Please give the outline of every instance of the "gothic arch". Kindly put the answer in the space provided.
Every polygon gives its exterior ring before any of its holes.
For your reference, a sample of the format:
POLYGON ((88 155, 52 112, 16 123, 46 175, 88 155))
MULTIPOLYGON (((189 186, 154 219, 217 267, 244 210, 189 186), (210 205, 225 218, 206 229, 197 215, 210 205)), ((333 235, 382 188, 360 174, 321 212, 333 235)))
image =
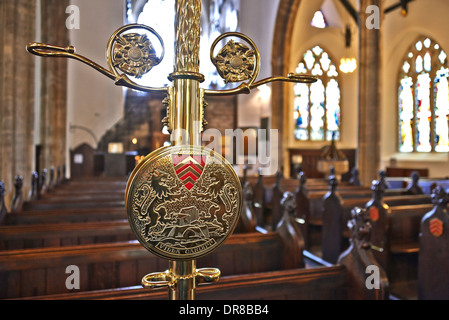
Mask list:
MULTIPOLYGON (((280 0, 274 30, 272 57, 272 73, 275 75, 285 75, 291 70, 288 70, 288 62, 290 59, 290 44, 291 44, 295 18, 302 0, 280 0)), ((288 131, 283 130, 286 116, 285 111, 287 107, 286 96, 286 84, 279 82, 272 83, 272 111, 271 128, 279 130, 278 157, 279 166, 288 170, 288 154, 283 145, 283 141, 287 141, 287 137, 288 131)))

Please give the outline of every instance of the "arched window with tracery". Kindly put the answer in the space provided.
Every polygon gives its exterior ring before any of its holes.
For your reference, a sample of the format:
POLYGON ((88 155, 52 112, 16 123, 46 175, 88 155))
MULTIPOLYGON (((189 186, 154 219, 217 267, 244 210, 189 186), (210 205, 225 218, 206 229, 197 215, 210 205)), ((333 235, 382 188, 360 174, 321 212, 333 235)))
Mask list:
POLYGON ((331 141, 334 135, 334 140, 339 140, 340 136, 340 89, 337 68, 330 57, 328 53, 318 46, 317 46, 305 52, 302 59, 295 71, 300 74, 311 74, 318 77, 318 81, 311 84, 299 83, 294 85, 294 124, 295 122, 294 133, 295 139, 299 141, 331 141))
POLYGON ((449 88, 448 79, 449 73, 447 55, 438 43, 427 37, 423 37, 413 43, 407 52, 399 73, 398 108, 399 152, 449 152, 449 147, 449 88))

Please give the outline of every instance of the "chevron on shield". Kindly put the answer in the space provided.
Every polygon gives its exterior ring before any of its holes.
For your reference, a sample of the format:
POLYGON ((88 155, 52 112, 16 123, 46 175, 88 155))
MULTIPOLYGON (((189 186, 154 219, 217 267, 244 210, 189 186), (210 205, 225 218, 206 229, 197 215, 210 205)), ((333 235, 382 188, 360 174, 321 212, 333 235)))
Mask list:
POLYGON ((193 155, 172 155, 172 159, 174 166, 176 174, 183 183, 188 190, 192 189, 196 182, 200 177, 203 171, 206 161, 206 157, 201 155, 197 156, 193 155))
POLYGON ((436 237, 440 237, 443 233, 443 228, 444 230, 443 223, 440 219, 436 218, 432 218, 434 219, 431 219, 429 225, 429 229, 432 235, 436 237))

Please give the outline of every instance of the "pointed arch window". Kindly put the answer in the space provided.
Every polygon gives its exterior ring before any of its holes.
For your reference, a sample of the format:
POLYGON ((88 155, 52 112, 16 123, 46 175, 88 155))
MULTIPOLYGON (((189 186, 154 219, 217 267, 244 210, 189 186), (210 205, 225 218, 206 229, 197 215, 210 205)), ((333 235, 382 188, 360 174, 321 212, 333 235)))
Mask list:
POLYGON ((399 152, 449 152, 449 86, 448 82, 449 72, 447 57, 445 52, 438 43, 428 37, 424 37, 414 42, 407 52, 399 73, 398 108, 399 152))
POLYGON ((339 140, 340 136, 340 89, 337 68, 328 54, 320 47, 316 45, 313 49, 307 50, 297 68, 296 72, 300 74, 304 74, 308 73, 318 77, 318 81, 314 83, 310 84, 299 83, 294 86, 294 124, 295 122, 294 133, 295 139, 301 141, 331 141, 334 134, 334 140, 339 140))

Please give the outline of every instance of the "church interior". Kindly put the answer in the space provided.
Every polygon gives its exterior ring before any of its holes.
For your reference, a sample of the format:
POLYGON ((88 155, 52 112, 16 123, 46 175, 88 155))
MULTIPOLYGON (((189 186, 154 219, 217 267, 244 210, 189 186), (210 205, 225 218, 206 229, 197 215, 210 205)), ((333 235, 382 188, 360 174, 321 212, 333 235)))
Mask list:
MULTIPOLYGON (((222 272, 218 282, 202 286, 199 282, 216 282, 204 271, 194 272, 196 299, 255 300, 406 300, 449 299, 449 92, 448 27, 449 1, 443 0, 0 0, 0 264, 0 299, 117 299, 167 299, 167 289, 174 291, 169 274, 141 277, 168 268, 167 258, 150 254, 135 235, 165 226, 177 219, 181 225, 170 229, 170 237, 197 238, 218 233, 220 217, 195 206, 180 210, 176 217, 165 207, 165 216, 154 223, 140 211, 131 229, 137 204, 128 202, 137 174, 158 150, 175 146, 171 124, 181 122, 173 112, 178 83, 197 83, 196 76, 202 74, 198 92, 202 93, 200 146, 211 148, 228 161, 238 181, 237 198, 227 199, 216 189, 213 201, 234 204, 239 215, 234 229, 216 251, 198 258, 197 265, 218 268, 222 272), (132 81, 119 82, 117 71, 130 66, 113 62, 120 46, 122 56, 136 52, 111 40, 124 25, 148 25, 152 58, 161 60, 132 81), (182 37, 198 37, 199 72, 179 71, 179 34, 175 32, 182 15, 174 11, 178 4, 200 3, 198 34, 188 29, 182 37), (236 90, 248 79, 236 76, 252 72, 260 81, 236 94, 212 94, 236 90), (216 38, 229 32, 232 57, 225 56, 219 48, 227 42, 216 38), (220 56, 228 72, 232 68, 235 81, 219 67, 220 56)), ((168 187, 154 195, 154 203, 140 206, 160 212, 169 193, 167 206, 175 201, 175 192, 168 187)), ((183 190, 193 191, 202 171, 183 190)), ((169 178, 157 176, 159 183, 168 183, 169 178)))

